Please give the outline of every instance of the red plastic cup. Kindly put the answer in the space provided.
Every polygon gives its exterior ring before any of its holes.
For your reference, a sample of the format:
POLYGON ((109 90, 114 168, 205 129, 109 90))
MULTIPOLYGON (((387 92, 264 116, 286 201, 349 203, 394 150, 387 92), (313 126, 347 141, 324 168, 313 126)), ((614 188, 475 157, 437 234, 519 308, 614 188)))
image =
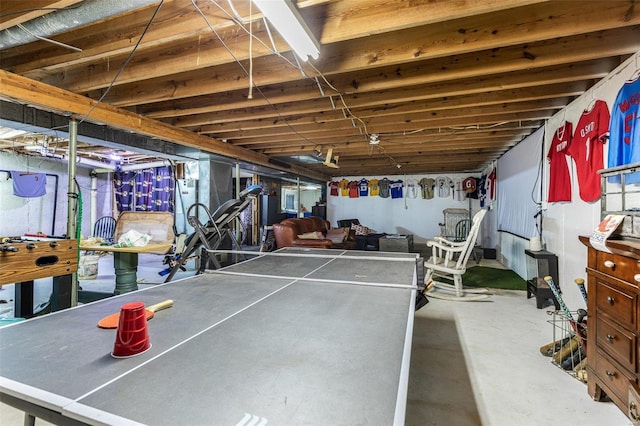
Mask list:
POLYGON ((113 350, 111 355, 116 358, 125 358, 138 355, 148 350, 151 346, 149 337, 144 303, 140 302, 133 302, 123 305, 121 308, 119 321, 113 350))

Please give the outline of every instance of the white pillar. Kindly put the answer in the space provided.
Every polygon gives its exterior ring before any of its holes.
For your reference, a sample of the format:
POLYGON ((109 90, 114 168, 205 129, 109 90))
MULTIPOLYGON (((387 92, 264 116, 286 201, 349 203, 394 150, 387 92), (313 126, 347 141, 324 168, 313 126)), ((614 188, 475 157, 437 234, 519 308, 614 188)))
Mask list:
POLYGON ((88 237, 93 235, 93 230, 95 223, 97 220, 97 202, 98 184, 98 180, 97 175, 93 170, 91 173, 91 184, 90 215, 90 223, 91 225, 88 237))

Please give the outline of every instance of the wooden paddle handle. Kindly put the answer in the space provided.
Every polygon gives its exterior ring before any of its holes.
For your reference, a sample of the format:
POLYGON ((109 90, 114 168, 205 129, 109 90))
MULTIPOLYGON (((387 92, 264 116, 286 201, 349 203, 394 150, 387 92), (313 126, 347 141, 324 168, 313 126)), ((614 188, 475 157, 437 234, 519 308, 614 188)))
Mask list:
POLYGON ((173 305, 173 300, 166 300, 164 301, 144 308, 148 311, 155 312, 172 307, 173 305))

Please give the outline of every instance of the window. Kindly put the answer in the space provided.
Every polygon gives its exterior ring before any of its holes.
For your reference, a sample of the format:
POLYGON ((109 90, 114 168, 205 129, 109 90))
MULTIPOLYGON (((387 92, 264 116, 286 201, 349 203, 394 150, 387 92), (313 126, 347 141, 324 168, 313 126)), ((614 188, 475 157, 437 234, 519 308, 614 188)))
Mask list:
POLYGON ((297 188, 287 187, 283 187, 281 195, 281 209, 284 211, 293 212, 297 212, 298 204, 298 193, 297 188))
POLYGON ((295 198, 294 194, 285 194, 285 209, 288 210, 294 210, 296 209, 295 202, 295 198))

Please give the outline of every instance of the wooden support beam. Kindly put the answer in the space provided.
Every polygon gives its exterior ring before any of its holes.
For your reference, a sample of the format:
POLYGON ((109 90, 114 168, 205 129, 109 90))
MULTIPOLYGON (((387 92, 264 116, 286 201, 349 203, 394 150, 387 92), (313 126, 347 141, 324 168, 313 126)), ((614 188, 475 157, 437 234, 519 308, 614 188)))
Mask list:
POLYGON ((134 132, 138 134, 156 138, 208 152, 304 176, 315 179, 324 180, 324 175, 311 172, 305 168, 294 166, 288 169, 275 166, 269 162, 269 157, 244 148, 238 147, 139 115, 126 110, 115 107, 39 82, 8 72, 0 69, 0 84, 2 96, 9 100, 29 104, 45 110, 62 114, 77 116, 81 118, 87 116, 89 121, 110 126, 117 129, 134 132))

